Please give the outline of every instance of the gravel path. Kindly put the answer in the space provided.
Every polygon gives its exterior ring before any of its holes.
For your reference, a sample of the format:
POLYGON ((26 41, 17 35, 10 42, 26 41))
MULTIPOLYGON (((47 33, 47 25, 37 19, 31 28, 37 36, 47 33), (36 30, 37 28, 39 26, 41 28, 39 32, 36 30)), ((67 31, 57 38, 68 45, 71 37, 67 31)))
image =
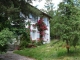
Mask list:
POLYGON ((19 55, 9 51, 10 52, 5 53, 7 54, 0 55, 0 57, 3 57, 1 58, 0 59, 1 60, 36 60, 31 58, 30 58, 19 55))

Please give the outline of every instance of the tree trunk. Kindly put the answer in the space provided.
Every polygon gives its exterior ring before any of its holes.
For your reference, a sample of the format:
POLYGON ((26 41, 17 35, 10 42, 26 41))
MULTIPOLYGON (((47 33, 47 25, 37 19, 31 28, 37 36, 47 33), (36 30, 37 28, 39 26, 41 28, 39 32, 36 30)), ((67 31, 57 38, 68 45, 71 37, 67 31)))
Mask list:
POLYGON ((67 39, 66 42, 67 46, 66 44, 67 53, 71 52, 70 51, 69 48, 69 44, 67 39))
POLYGON ((67 53, 69 53, 70 52, 68 46, 67 49, 67 53))

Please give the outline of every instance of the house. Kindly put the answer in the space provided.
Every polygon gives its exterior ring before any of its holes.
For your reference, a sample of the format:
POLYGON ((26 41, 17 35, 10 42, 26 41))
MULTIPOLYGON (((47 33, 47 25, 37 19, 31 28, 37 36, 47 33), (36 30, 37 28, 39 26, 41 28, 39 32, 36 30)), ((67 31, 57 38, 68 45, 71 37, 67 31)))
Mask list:
MULTIPOLYGON (((36 13, 33 13, 32 12, 27 15, 26 17, 24 14, 20 12, 20 17, 24 17, 25 19, 24 21, 25 21, 25 28, 28 28, 29 27, 30 30, 30 37, 32 41, 35 41, 38 42, 39 40, 41 40, 41 34, 43 34, 42 39, 43 40, 43 44, 45 44, 45 43, 50 43, 50 22, 49 22, 51 17, 45 13, 39 10, 40 10, 32 6, 32 5, 28 4, 32 9, 35 9, 36 11, 38 11, 39 15, 36 15, 36 13), (44 27, 47 27, 43 31, 42 33, 39 31, 39 28, 43 28, 43 27, 39 27, 38 24, 39 21, 42 21, 44 24, 40 24, 40 25, 44 25, 44 27), (30 22, 30 25, 29 25, 28 24, 26 25, 27 22, 30 22)), ((18 46, 20 44, 20 37, 21 37, 21 35, 19 35, 17 39, 15 38, 13 39, 13 43, 12 44, 9 44, 9 50, 12 50, 15 49, 16 46, 18 46), (18 39, 18 40, 17 40, 18 39)), ((14 24, 12 22, 11 25, 13 25, 14 26, 14 24)))
MULTIPOLYGON (((35 26, 37 22, 38 22, 41 18, 44 23, 47 29, 45 31, 44 29, 44 34, 42 38, 43 38, 43 43, 45 44, 46 43, 50 43, 50 25, 49 21, 51 17, 45 13, 36 8, 29 4, 30 7, 34 9, 40 13, 40 15, 36 15, 33 13, 28 13, 30 14, 26 17, 25 22, 25 23, 30 22, 30 26, 25 24, 25 27, 28 28, 29 26, 30 30, 30 37, 33 42, 35 39, 36 43, 39 39, 40 41, 40 32, 38 28, 40 27, 35 26)), ((24 16, 23 17, 25 16, 21 13, 20 12, 20 16, 24 16)))

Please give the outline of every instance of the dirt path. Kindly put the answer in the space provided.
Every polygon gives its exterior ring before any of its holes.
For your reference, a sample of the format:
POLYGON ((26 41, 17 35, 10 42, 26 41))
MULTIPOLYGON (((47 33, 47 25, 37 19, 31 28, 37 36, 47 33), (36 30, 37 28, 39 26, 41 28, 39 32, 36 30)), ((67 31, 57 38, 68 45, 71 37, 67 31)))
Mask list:
POLYGON ((2 59, 0 59, 1 60, 36 60, 31 58, 30 58, 19 55, 9 51, 10 52, 8 52, 5 54, 1 55, 2 59))

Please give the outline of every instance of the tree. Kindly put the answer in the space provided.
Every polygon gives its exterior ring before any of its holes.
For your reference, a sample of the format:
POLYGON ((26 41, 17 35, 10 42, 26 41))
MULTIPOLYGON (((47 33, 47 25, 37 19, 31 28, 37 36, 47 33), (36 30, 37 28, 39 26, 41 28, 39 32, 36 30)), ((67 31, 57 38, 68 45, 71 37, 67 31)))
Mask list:
POLYGON ((37 13, 38 14, 35 10, 35 9, 32 9, 30 6, 28 2, 31 2, 32 0, 16 0, 16 1, 15 0, 10 0, 7 2, 7 0, 0 0, 0 5, 1 7, 0 7, 0 30, 1 30, 7 27, 10 28, 11 30, 16 31, 17 34, 20 34, 23 30, 25 28, 24 20, 25 20, 26 16, 28 16, 29 13, 35 13, 36 14, 37 13), (22 14, 24 14, 24 16, 20 16, 20 12, 22 12, 22 14), (13 23, 11 24, 11 23, 13 23), (35 13, 36 12, 36 13, 35 13), (12 28, 13 27, 13 28, 12 28))
POLYGON ((76 1, 77 3, 74 2, 74 0, 65 0, 59 4, 59 8, 57 12, 56 17, 57 17, 55 21, 54 19, 53 27, 54 25, 54 29, 53 30, 55 35, 59 36, 61 40, 65 41, 66 43, 67 52, 69 53, 69 49, 71 45, 75 47, 80 39, 79 37, 80 35, 80 26, 79 28, 80 24, 80 19, 79 21, 80 17, 79 19, 80 15, 80 11, 78 6, 77 8, 76 6, 78 2, 79 1, 76 1))
POLYGON ((11 31, 7 28, 6 28, 2 30, 1 29, 0 36, 0 53, 8 51, 7 50, 9 42, 10 43, 12 43, 12 38, 14 38, 13 32, 11 31))
MULTIPOLYGON (((33 1, 34 0, 15 0, 17 1, 13 0, 8 0, 8 3, 7 0, 0 0, 0 33, 2 33, 2 32, 5 28, 9 28, 9 30, 13 32, 16 36, 20 35, 24 33, 26 33, 25 25, 24 21, 25 23, 25 20, 29 13, 32 13, 39 14, 34 12, 36 12, 35 9, 32 9, 29 4, 29 3, 33 1), (25 16, 21 16, 20 14, 21 13, 25 16)), ((8 41, 7 38, 5 38, 6 40, 7 42, 8 41)), ((3 42, 0 42, 0 46, 1 44, 3 42)), ((3 40, 4 42, 6 41, 5 40, 3 40)), ((6 34, 5 32, 4 36, 6 34)), ((2 41, 1 38, 0 41, 2 41)), ((5 43, 3 44, 5 45, 5 43)), ((4 46, 3 47, 4 49, 4 46)))
POLYGON ((54 3, 53 5, 52 0, 46 0, 46 1, 45 5, 44 5, 46 9, 46 13, 52 17, 54 16, 54 3))
POLYGON ((54 16, 51 18, 50 23, 50 33, 51 39, 59 39, 60 38, 59 35, 60 37, 59 33, 61 33, 57 30, 60 28, 56 27, 57 22, 58 24, 60 20, 59 21, 59 17, 60 17, 58 12, 57 11, 56 9, 54 12, 54 16))
POLYGON ((8 3, 7 0, 0 0, 0 7, 1 5, 0 10, 0 31, 4 29, 4 28, 8 28, 13 31, 15 31, 16 34, 19 35, 23 32, 24 32, 25 28, 25 22, 24 24, 25 21, 24 20, 26 19, 26 15, 27 17, 29 13, 34 13, 35 15, 40 14, 36 11, 35 10, 37 9, 34 9, 28 4, 34 0, 15 0, 17 1, 13 0, 8 0, 8 3), (21 16, 20 13, 21 12, 24 16, 21 16))

